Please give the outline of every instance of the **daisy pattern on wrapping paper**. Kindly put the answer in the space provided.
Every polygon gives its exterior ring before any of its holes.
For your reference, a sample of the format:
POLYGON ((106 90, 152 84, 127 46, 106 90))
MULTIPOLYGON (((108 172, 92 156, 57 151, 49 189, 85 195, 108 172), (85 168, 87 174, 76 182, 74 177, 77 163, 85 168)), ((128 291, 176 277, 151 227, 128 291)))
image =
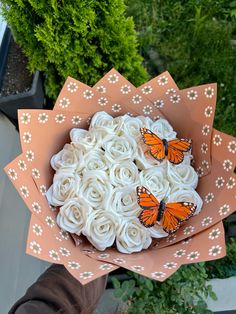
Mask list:
POLYGON ((179 250, 177 250, 173 255, 175 256, 173 257, 180 258, 186 254, 186 250, 182 249, 179 250))
POLYGON ((192 237, 187 237, 189 238, 184 239, 181 243, 185 245, 186 244, 190 243, 191 240, 192 242, 192 237))
POLYGON ((101 106, 105 106, 109 103, 108 102, 107 98, 103 97, 100 97, 98 100, 98 104, 101 106))
POLYGON ((160 271, 156 271, 156 272, 151 273, 151 277, 156 278, 154 279, 163 278, 166 276, 166 273, 160 271))
POLYGON ((122 264, 126 262, 124 259, 120 258, 116 258, 112 260, 116 263, 122 264))
POLYGON ((231 189, 235 186, 236 182, 235 178, 231 177, 230 177, 226 185, 227 189, 231 189))
POLYGON ((197 91, 191 90, 187 92, 187 97, 191 100, 196 100, 198 96, 198 95, 197 91))
POLYGON ((28 198, 29 196, 29 191, 27 187, 23 185, 20 187, 21 194, 22 194, 24 198, 28 198))
POLYGON ((56 251, 52 249, 52 250, 49 251, 49 256, 55 261, 60 261, 60 257, 57 251, 56 251))
POLYGON ((145 107, 144 105, 143 111, 144 115, 150 115, 151 114, 153 110, 151 106, 150 105, 146 105, 145 107))
POLYGON ((213 144, 217 146, 221 145, 222 139, 220 135, 216 134, 215 134, 213 138, 213 144))
POLYGON ((203 160, 202 162, 202 166, 203 166, 207 169, 209 169, 209 162, 207 160, 203 160))
POLYGON ((163 108, 164 104, 164 101, 161 99, 159 99, 153 102, 153 106, 156 108, 163 108))
POLYGON ((172 269, 177 268, 178 264, 175 262, 168 262, 164 264, 163 267, 167 269, 172 269))
POLYGON ((90 90, 85 90, 83 93, 83 97, 86 99, 92 99, 92 98, 94 95, 94 93, 90 90))
POLYGON ((24 143, 30 143, 32 139, 32 136, 30 132, 24 132, 22 138, 24 143))
POLYGON ((27 161, 29 161, 30 162, 34 160, 34 156, 35 156, 34 152, 31 150, 27 150, 26 153, 26 157, 27 161))
POLYGON ((219 245, 214 245, 216 246, 212 246, 209 250, 209 255, 211 256, 215 256, 220 254, 222 249, 223 248, 219 245))
POLYGON ((148 95, 146 94, 151 94, 153 89, 152 88, 149 84, 148 86, 145 86, 141 89, 142 93, 148 95))
POLYGON ((69 238, 69 233, 66 231, 62 229, 61 229, 59 233, 61 238, 65 239, 63 240, 68 240, 69 238))
POLYGON ((234 141, 230 141, 227 147, 228 147, 229 152, 235 154, 236 152, 236 142, 234 141))
POLYGON ((204 93, 207 99, 208 98, 212 98, 214 95, 214 89, 213 88, 209 86, 210 87, 205 88, 204 93))
POLYGON ((43 196, 46 194, 47 190, 45 185, 41 185, 39 188, 40 191, 43 196))
POLYGON ((30 241, 30 249, 36 254, 40 254, 42 252, 42 248, 41 247, 36 241, 32 241, 31 243, 30 241))
POLYGON ((201 254, 197 251, 194 251, 192 252, 187 255, 187 259, 191 261, 194 260, 198 259, 200 255, 201 254))
POLYGON ((166 94, 167 95, 172 95, 176 93, 176 90, 172 88, 171 89, 167 89, 166 94))
POLYGON ((10 168, 8 171, 8 175, 10 178, 11 179, 14 181, 18 178, 17 172, 13 169, 10 168))
POLYGON ((120 90, 122 94, 127 94, 131 92, 131 87, 128 85, 126 84, 122 86, 120 90))
POLYGON ((170 96, 170 101, 175 104, 179 103, 181 99, 180 95, 174 94, 170 96))
POLYGON ((106 264, 108 263, 104 264, 103 264, 99 266, 99 269, 102 270, 109 270, 113 268, 114 266, 110 264, 106 264))
POLYGON ((20 170, 22 171, 26 171, 27 170, 27 166, 25 162, 26 161, 20 160, 19 159, 18 165, 20 170))
POLYGON ((37 168, 33 168, 32 171, 32 175, 35 179, 39 179, 40 177, 40 173, 38 169, 37 168))
POLYGON ((104 86, 100 85, 101 86, 97 86, 96 89, 98 92, 102 93, 106 93, 106 88, 104 86))
POLYGON ((67 257, 71 255, 70 251, 66 248, 62 247, 60 247, 59 252, 60 252, 62 256, 66 256, 67 257))
POLYGON ((109 75, 107 80, 108 80, 109 83, 114 84, 118 82, 119 80, 119 76, 116 74, 113 74, 109 75))
POLYGON ((105 259, 109 257, 111 255, 107 253, 103 253, 99 255, 98 254, 98 258, 103 259, 105 259))
POLYGON ((201 148, 201 152, 204 154, 206 154, 208 150, 208 145, 206 143, 202 143, 201 148))
POLYGON ((204 112, 206 117, 208 118, 211 117, 211 116, 213 112, 213 107, 212 106, 208 106, 205 108, 205 112, 204 112))
POLYGON ((169 235, 166 239, 166 242, 169 243, 171 243, 175 241, 177 237, 176 236, 175 234, 171 234, 173 235, 169 235))
POLYGON ((194 226, 189 226, 185 227, 183 231, 184 235, 189 235, 194 232, 195 228, 194 226))
POLYGON ((205 197, 205 202, 208 203, 212 202, 214 198, 214 194, 211 192, 209 192, 205 197))
POLYGON ((219 188, 223 187, 225 181, 223 177, 218 177, 215 182, 217 188, 219 188))
POLYGON ((85 280, 91 278, 94 274, 91 272, 86 272, 88 271, 80 273, 80 278, 85 280))
POLYGON ((121 109, 121 105, 117 104, 113 104, 115 105, 112 105, 112 111, 117 112, 121 111, 122 107, 121 109))
POLYGON ((144 270, 144 267, 140 265, 133 265, 129 267, 134 271, 139 272, 144 270))
POLYGON ((134 95, 132 98, 132 102, 135 104, 138 104, 142 102, 142 97, 141 96, 137 94, 138 95, 134 95))
POLYGON ((70 104, 70 100, 68 98, 64 97, 63 98, 59 100, 59 106, 64 109, 68 107, 70 104))
POLYGON ((202 226, 205 227, 211 224, 213 220, 213 218, 209 216, 207 217, 205 217, 201 222, 202 226))
POLYGON ((69 261, 68 263, 68 267, 74 270, 79 269, 81 266, 78 262, 74 261, 69 261))
POLYGON ((215 228, 217 229, 213 229, 210 233, 209 231, 209 237, 207 237, 211 240, 217 239, 221 233, 220 229, 219 228, 215 228))
POLYGON ((30 123, 31 117, 32 116, 28 113, 22 113, 20 120, 22 124, 26 124, 26 125, 30 123))
POLYGON ((38 116, 38 119, 39 123, 45 124, 48 120, 49 117, 48 114, 44 113, 40 113, 38 116))
POLYGON ((65 115, 61 114, 57 114, 55 117, 55 122, 61 124, 65 121, 66 117, 65 115))
POLYGON ((74 82, 69 82, 71 83, 67 84, 67 90, 71 93, 75 93, 78 89, 78 85, 74 82))
POLYGON ((206 124, 205 124, 202 129, 202 133, 205 137, 206 136, 209 134, 210 130, 210 126, 206 124))
POLYGON ((167 78, 164 74, 163 76, 159 77, 157 81, 158 85, 163 86, 167 84, 168 82, 168 76, 167 78))
POLYGON ((45 220, 47 224, 50 228, 54 227, 55 223, 54 219, 50 216, 47 216, 45 219, 45 220))
POLYGON ((199 177, 202 177, 204 173, 204 169, 200 166, 196 169, 196 171, 199 177))
POLYGON ((230 210, 230 206, 228 204, 224 204, 224 205, 220 207, 219 212, 220 215, 222 216, 227 214, 230 210))
POLYGON ((73 116, 71 120, 72 124, 77 125, 79 125, 82 119, 81 120, 80 116, 76 115, 78 116, 73 116))
POLYGON ((223 165, 224 170, 228 171, 227 172, 233 169, 233 163, 228 159, 226 160, 224 160, 223 165))
POLYGON ((43 232, 43 230, 41 226, 37 224, 35 224, 32 226, 33 232, 36 236, 42 236, 43 232))
POLYGON ((41 207, 38 202, 33 202, 31 206, 33 211, 37 213, 38 215, 41 211, 41 207))

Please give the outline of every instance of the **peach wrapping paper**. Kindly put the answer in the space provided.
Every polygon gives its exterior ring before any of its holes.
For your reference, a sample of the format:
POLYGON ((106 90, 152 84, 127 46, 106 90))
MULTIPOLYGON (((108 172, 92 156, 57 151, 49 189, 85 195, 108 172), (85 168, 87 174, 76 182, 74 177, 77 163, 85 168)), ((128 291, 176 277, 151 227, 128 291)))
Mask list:
POLYGON ((183 90, 179 90, 169 73, 165 72, 137 89, 113 68, 92 88, 70 77, 66 81, 60 93, 53 110, 22 110, 18 111, 22 154, 4 168, 6 172, 32 214, 29 229, 26 252, 38 258, 51 262, 64 264, 71 274, 84 284, 112 271, 121 266, 156 280, 163 281, 173 273, 183 264, 216 259, 225 256, 225 241, 222 220, 235 211, 236 178, 233 172, 236 159, 236 139, 212 128, 216 101, 216 84, 208 84, 183 90), (134 253, 130 255, 119 253, 114 247, 99 253, 85 238, 75 237, 71 238, 69 234, 58 227, 55 221, 56 217, 56 209, 48 205, 45 195, 46 191, 52 183, 53 171, 50 166, 50 160, 52 155, 61 150, 64 144, 69 141, 69 130, 74 127, 87 128, 91 117, 96 111, 105 111, 113 116, 118 116, 128 113, 134 115, 142 115, 149 116, 154 119, 161 117, 167 118, 180 137, 192 138, 195 167, 200 177, 197 190, 204 202, 201 213, 188 221, 175 234, 154 242, 152 247, 139 253, 134 253))

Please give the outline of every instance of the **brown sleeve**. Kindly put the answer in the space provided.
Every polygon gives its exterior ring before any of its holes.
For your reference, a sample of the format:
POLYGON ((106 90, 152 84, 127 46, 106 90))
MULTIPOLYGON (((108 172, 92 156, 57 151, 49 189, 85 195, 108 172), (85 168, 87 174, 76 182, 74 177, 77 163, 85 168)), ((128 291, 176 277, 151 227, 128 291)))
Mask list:
POLYGON ((107 276, 105 276, 98 278, 84 286, 79 283, 62 265, 53 265, 45 271, 31 287, 27 290, 25 295, 20 299, 16 303, 9 312, 9 314, 51 314, 55 313, 76 314, 80 313, 83 314, 89 314, 93 312, 100 298, 104 291, 106 284, 107 276))

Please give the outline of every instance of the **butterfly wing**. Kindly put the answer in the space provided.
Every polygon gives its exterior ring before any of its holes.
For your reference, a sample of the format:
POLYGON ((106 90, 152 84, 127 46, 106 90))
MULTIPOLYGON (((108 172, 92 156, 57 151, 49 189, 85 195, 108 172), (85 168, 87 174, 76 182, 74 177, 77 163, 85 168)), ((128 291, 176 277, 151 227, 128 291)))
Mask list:
POLYGON ((139 216, 138 217, 141 223, 146 227, 151 227, 156 224, 157 219, 159 204, 158 200, 144 187, 139 186, 137 188, 138 202, 139 206, 143 209, 139 216))
POLYGON ((184 152, 186 152, 190 150, 192 146, 192 144, 191 140, 181 139, 176 139, 168 142, 168 152, 167 157, 170 162, 174 164, 179 164, 183 161, 184 157, 183 151, 184 152))
POLYGON ((167 203, 165 209, 162 220, 163 230, 170 234, 173 233, 180 227, 181 223, 187 220, 191 217, 192 217, 195 211, 196 211, 196 207, 193 203, 187 202, 177 202, 173 203, 167 203))
POLYGON ((140 130, 144 143, 150 147, 150 152, 153 157, 159 161, 162 161, 165 157, 165 149, 162 141, 158 136, 153 133, 148 129, 144 128, 141 128, 140 130))

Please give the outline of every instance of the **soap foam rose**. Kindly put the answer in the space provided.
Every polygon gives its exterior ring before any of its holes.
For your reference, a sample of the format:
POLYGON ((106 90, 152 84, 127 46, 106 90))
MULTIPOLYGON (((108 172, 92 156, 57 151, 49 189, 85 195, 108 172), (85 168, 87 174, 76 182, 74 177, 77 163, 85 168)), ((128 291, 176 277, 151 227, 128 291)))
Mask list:
POLYGON ((112 185, 123 187, 121 186, 139 185, 139 174, 137 166, 131 161, 125 161, 123 162, 115 164, 116 163, 112 164, 109 170, 110 172, 110 181, 112 185))
POLYGON ((196 188, 198 183, 198 176, 193 167, 192 166, 179 164, 180 165, 173 165, 170 163, 168 163, 167 172, 167 176, 170 182, 174 185, 185 185, 189 187, 196 188))
POLYGON ((106 171, 108 167, 108 166, 105 159, 104 153, 105 152, 100 149, 95 149, 88 152, 84 157, 85 162, 86 160, 84 167, 84 171, 93 170, 101 170, 106 171))
POLYGON ((171 139, 175 139, 177 134, 173 129, 169 122, 165 119, 161 118, 153 122, 153 123, 150 128, 151 131, 155 134, 162 139, 171 140, 171 139))

